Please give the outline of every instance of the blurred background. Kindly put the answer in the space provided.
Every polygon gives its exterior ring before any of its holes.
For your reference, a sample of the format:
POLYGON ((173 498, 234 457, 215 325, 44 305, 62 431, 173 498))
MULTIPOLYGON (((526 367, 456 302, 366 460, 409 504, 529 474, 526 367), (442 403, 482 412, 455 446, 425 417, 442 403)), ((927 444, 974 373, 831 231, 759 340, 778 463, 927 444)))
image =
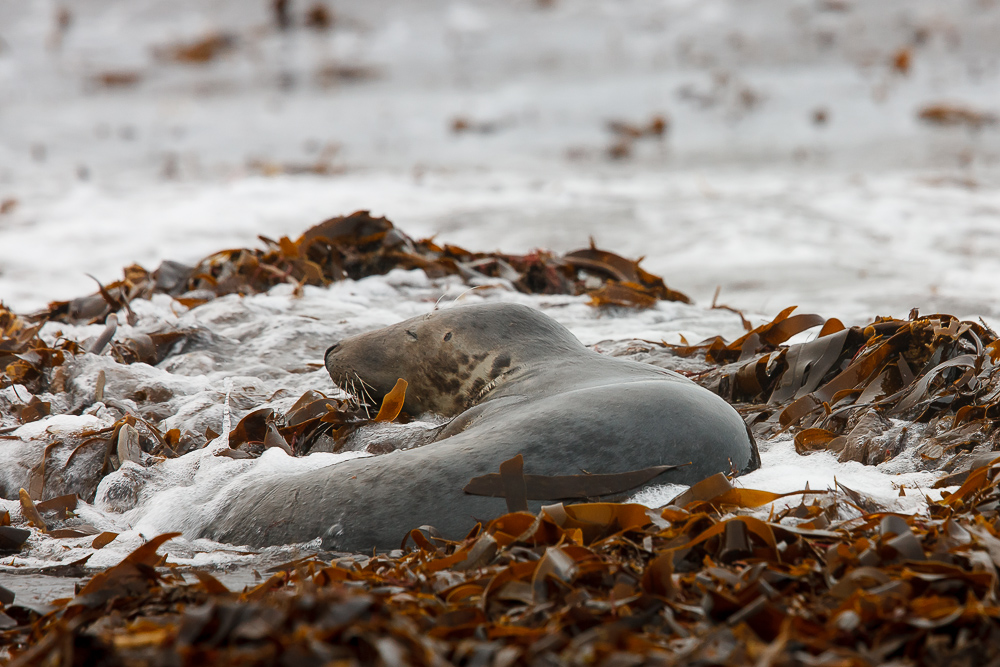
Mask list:
POLYGON ((1000 5, 996 0, 461 0, 168 0, 9 1, 0 2, 0 300, 23 312, 94 289, 85 272, 112 281, 133 260, 153 269, 163 258, 190 262, 223 247, 255 245, 257 234, 295 236, 324 218, 364 208, 388 217, 406 232, 486 251, 572 250, 594 240, 605 249, 645 258, 643 266, 706 306, 712 299, 765 316, 790 305, 857 322, 879 314, 904 316, 911 307, 1000 320, 996 291, 1000 262, 1000 5))

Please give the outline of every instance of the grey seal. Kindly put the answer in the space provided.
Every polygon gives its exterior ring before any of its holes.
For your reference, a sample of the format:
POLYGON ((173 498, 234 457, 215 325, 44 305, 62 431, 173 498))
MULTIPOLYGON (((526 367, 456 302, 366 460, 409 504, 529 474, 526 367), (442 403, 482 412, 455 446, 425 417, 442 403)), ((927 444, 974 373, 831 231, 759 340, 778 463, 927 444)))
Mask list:
MULTIPOLYGON (((434 526, 445 538, 460 539, 480 520, 488 520, 506 512, 504 498, 468 495, 462 490, 472 478, 496 472, 501 463, 522 453, 525 473, 536 475, 577 475, 583 473, 621 473, 663 465, 687 464, 660 474, 654 483, 692 484, 717 472, 747 472, 761 465, 756 445, 739 414, 721 398, 678 374, 646 364, 604 356, 585 347, 566 328, 539 311, 523 305, 496 303, 450 307, 341 341, 327 349, 325 364, 335 382, 362 379, 372 400, 379 402, 401 377, 409 383, 403 408, 412 415, 435 413, 452 419, 440 426, 430 444, 375 457, 355 459, 245 488, 227 500, 203 536, 230 543, 260 546, 297 542, 322 537, 326 549, 344 551, 398 548, 408 531, 425 524, 434 526)), ((529 507, 536 512, 543 503, 534 501, 529 507)))

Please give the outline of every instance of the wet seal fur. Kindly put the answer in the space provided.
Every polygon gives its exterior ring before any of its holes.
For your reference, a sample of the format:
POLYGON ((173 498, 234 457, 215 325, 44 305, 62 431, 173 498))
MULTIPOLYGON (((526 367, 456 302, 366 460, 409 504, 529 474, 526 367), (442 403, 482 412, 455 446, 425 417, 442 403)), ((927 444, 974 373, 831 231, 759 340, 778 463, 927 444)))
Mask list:
MULTIPOLYGON (((478 519, 489 520, 505 512, 505 499, 464 494, 463 487, 474 477, 496 472, 501 462, 523 453, 526 473, 541 475, 626 472, 661 465, 691 464, 663 473, 652 482, 691 484, 718 472, 747 472, 761 465, 756 445, 739 414, 721 398, 678 374, 646 364, 603 356, 583 346, 567 329, 539 311, 521 305, 501 303, 451 307, 345 340, 328 348, 325 363, 335 383, 362 382, 376 407, 400 376, 409 382, 403 409, 412 414, 433 413, 454 418, 439 428, 432 443, 376 457, 355 459, 245 488, 225 502, 219 515, 203 536, 229 543, 261 546, 323 539, 324 548, 348 552, 398 548, 409 529, 432 524, 446 538, 461 539, 478 519)), ((544 502, 530 502, 536 512, 544 502)))

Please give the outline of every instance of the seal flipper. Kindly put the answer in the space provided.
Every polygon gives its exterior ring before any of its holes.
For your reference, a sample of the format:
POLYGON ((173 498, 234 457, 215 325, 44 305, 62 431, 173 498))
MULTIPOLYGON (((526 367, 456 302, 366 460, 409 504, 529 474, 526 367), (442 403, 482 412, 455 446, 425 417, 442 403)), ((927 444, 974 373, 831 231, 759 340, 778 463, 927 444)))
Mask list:
POLYGON ((528 397, 520 395, 513 395, 493 399, 475 406, 457 416, 443 426, 434 441, 438 441, 456 435, 475 425, 475 423, 499 410, 508 408, 519 403, 526 401, 528 397))

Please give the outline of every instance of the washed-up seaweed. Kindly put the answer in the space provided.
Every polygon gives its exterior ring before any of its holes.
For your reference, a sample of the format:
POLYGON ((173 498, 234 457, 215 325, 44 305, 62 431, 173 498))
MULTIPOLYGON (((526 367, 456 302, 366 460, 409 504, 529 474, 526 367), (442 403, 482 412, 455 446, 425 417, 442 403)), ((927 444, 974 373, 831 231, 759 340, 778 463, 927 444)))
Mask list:
MULTIPOLYGON (((81 351, 77 343, 65 339, 61 340, 52 348, 37 335, 45 322, 30 323, 14 313, 0 303, 0 387, 15 384, 25 385, 33 391, 46 383, 46 371, 63 363, 67 352, 72 353, 81 351)), ((24 423, 36 420, 48 414, 49 405, 36 400, 21 407, 18 417, 24 423)))
POLYGON ((834 451, 842 461, 854 460, 869 464, 880 463, 914 447, 926 468, 967 469, 976 455, 987 456, 1000 446, 997 427, 1000 421, 1000 339, 986 325, 940 314, 921 316, 914 311, 908 319, 878 318, 868 325, 847 328, 838 320, 810 314, 793 315, 790 307, 773 319, 729 343, 718 336, 694 345, 662 345, 672 355, 702 357, 709 368, 693 378, 735 405, 758 436, 770 437, 780 430, 793 429, 797 451, 804 454, 820 450, 834 451), (808 329, 819 327, 814 340, 788 345, 786 341, 808 329))
POLYGON ((14 665, 55 664, 179 665, 190 664, 638 665, 898 665, 990 664, 1000 658, 1000 513, 999 462, 975 469, 962 486, 918 515, 858 511, 853 494, 836 491, 780 494, 735 487, 722 475, 708 478, 660 509, 613 503, 547 506, 538 514, 511 512, 475 529, 461 542, 437 539, 429 526, 411 531, 406 548, 369 557, 321 554, 273 568, 271 576, 244 591, 231 591, 209 573, 172 567, 155 551, 175 534, 161 535, 137 549, 120 564, 91 578, 72 599, 56 600, 44 615, 17 604, 10 594, 0 598, 0 641, 14 665))
POLYGON ((402 398, 389 394, 373 419, 367 408, 356 400, 331 399, 316 391, 306 391, 285 414, 278 414, 268 407, 251 412, 243 417, 229 435, 230 450, 224 450, 219 454, 236 458, 252 458, 272 447, 278 447, 290 455, 306 455, 314 451, 341 451, 348 436, 361 426, 376 421, 392 421, 401 416, 402 398))
POLYGON ((608 147, 607 154, 611 159, 620 160, 631 156, 635 142, 646 138, 652 138, 662 140, 666 135, 670 127, 669 119, 661 115, 655 115, 644 125, 637 125, 629 122, 618 120, 611 120, 606 123, 606 128, 614 138, 613 143, 608 147))
POLYGON ((239 248, 214 253, 192 267, 167 260, 153 273, 137 265, 126 268, 122 279, 101 287, 95 295, 54 303, 32 319, 75 323, 104 322, 108 315, 127 308, 128 302, 158 293, 170 294, 181 304, 192 307, 226 294, 251 294, 263 292, 279 284, 326 286, 335 281, 385 274, 394 269, 422 269, 431 278, 455 275, 471 282, 500 279, 507 281, 513 288, 526 293, 590 295, 595 305, 648 307, 660 300, 691 302, 686 295, 667 287, 662 279, 643 270, 638 263, 593 246, 561 256, 540 250, 526 255, 471 252, 453 245, 439 245, 431 239, 413 240, 385 218, 373 218, 365 210, 346 216, 333 218, 311 228, 296 240, 286 237, 276 240, 263 237, 264 249, 239 248), (621 288, 604 299, 602 290, 621 288))
POLYGON ((974 130, 979 130, 985 126, 994 125, 999 121, 996 114, 953 103, 938 103, 928 105, 920 109, 917 114, 919 119, 927 123, 943 126, 965 126, 974 130))
POLYGON ((154 54, 166 61, 189 64, 203 65, 234 49, 237 39, 234 35, 226 33, 212 32, 199 39, 187 43, 175 44, 154 49, 154 54))

